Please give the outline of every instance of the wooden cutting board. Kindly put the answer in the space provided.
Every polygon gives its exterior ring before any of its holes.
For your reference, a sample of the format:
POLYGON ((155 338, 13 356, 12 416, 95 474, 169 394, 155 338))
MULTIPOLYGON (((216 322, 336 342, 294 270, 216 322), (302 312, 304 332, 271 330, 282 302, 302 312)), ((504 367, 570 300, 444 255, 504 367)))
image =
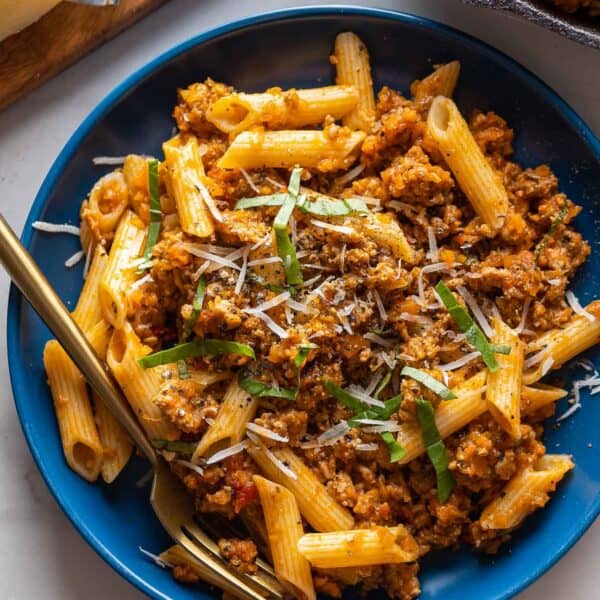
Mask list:
POLYGON ((122 0, 118 6, 98 7, 62 2, 39 20, 22 31, 0 42, 0 110, 31 91, 75 62, 84 55, 102 44, 145 16, 169 0, 122 0))

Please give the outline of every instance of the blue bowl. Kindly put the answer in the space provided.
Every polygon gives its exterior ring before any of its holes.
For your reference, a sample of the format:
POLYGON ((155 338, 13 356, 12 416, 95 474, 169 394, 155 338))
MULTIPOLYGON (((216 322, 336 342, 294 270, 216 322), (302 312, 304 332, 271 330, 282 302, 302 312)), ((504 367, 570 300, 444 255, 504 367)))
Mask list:
MULTIPOLYGON (((600 143, 581 120, 555 93, 514 61, 469 36, 423 18, 375 9, 315 7, 280 11, 235 22, 195 37, 152 61, 116 88, 81 125, 54 163, 34 203, 21 238, 67 305, 73 306, 82 283, 80 267, 66 271, 62 262, 79 248, 73 236, 53 236, 31 230, 34 220, 77 223, 80 201, 105 169, 92 166, 91 158, 98 155, 120 155, 131 152, 160 155, 161 142, 170 136, 173 125, 170 115, 176 99, 175 89, 209 76, 248 91, 261 90, 271 86, 293 87, 323 85, 333 80, 328 58, 335 35, 342 30, 354 30, 370 48, 377 87, 386 84, 407 92, 410 81, 429 72, 433 64, 460 58, 463 67, 456 100, 465 113, 476 107, 499 112, 516 130, 516 160, 527 166, 548 162, 560 178, 563 191, 585 207, 576 224, 593 246, 597 238, 593 216, 593 200, 600 197, 600 143)), ((148 468, 142 461, 133 460, 115 485, 88 484, 72 473, 65 463, 41 359, 43 346, 50 333, 25 301, 12 288, 8 316, 8 356, 15 400, 23 430, 39 469, 61 507, 90 545, 116 570, 152 598, 204 599, 221 597, 213 589, 183 587, 139 553, 138 545, 158 553, 170 543, 148 503, 148 490, 134 486, 148 468)), ((448 551, 427 557, 421 566, 422 600, 497 600, 511 597, 551 567, 578 539, 600 511, 600 463, 597 456, 600 404, 582 395, 583 408, 559 428, 549 427, 546 439, 549 451, 573 453, 578 468, 562 483, 547 507, 530 518, 502 553, 490 560, 468 550, 448 551)), ((600 296, 600 285, 591 259, 580 272, 575 290, 583 302, 600 296)), ((600 368, 599 352, 591 352, 586 356, 600 368)), ((565 371, 565 379, 573 378, 573 371, 565 371)))

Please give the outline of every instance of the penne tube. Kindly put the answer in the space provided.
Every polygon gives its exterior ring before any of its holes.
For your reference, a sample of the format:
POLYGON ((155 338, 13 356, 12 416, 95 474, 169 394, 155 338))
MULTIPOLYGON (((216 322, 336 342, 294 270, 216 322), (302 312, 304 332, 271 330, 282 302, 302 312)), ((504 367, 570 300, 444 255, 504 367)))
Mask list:
POLYGON ((185 141, 178 135, 163 144, 163 150, 168 172, 169 186, 175 199, 181 227, 185 233, 203 238, 211 236, 215 230, 210 208, 207 204, 208 192, 202 193, 206 189, 202 180, 205 175, 197 139, 191 135, 185 141))
POLYGON ((518 334, 507 325, 499 318, 495 318, 492 323, 493 331, 491 342, 495 344, 505 344, 510 346, 510 354, 496 353, 496 357, 499 367, 497 371, 489 373, 487 379, 486 397, 488 409, 494 418, 507 433, 515 440, 519 439, 521 434, 520 428, 521 388, 524 357, 524 345, 521 341, 518 334))
POLYGON ((100 282, 108 265, 108 256, 102 246, 97 246, 94 252, 89 271, 72 316, 82 331, 87 333, 103 319, 102 312, 98 297, 99 288, 100 282))
POLYGON ((549 493, 555 490, 557 485, 567 472, 575 467, 569 455, 545 455, 532 467, 526 467, 515 475, 496 498, 483 510, 480 520, 481 528, 486 529, 510 529, 520 524, 527 515, 539 508, 543 507, 549 501, 549 493))
POLYGON ((82 477, 91 482, 96 480, 100 472, 103 458, 103 448, 97 431, 85 381, 75 365, 56 340, 50 340, 44 348, 43 359, 54 404, 63 449, 68 465, 82 477))
POLYGON ((565 363, 586 350, 600 342, 600 300, 595 300, 584 309, 595 318, 593 322, 581 315, 575 315, 564 328, 551 330, 546 332, 527 346, 527 353, 532 354, 543 351, 541 358, 535 366, 525 372, 523 378, 524 383, 528 385, 536 382, 544 376, 545 370, 559 368, 565 363))
POLYGON ((294 494, 301 513, 314 529, 318 531, 330 531, 351 529, 355 523, 351 514, 330 496, 325 487, 315 475, 293 451, 288 448, 266 451, 264 447, 257 447, 251 444, 247 451, 259 467, 263 474, 270 479, 284 486, 294 494), (286 473, 274 462, 273 458, 286 466, 297 477, 294 479, 286 473))
POLYGON ((359 99, 356 108, 344 117, 343 124, 353 129, 357 129, 369 132, 376 116, 376 108, 369 55, 367 48, 360 38, 351 32, 343 32, 336 36, 334 51, 334 60, 336 68, 336 84, 341 85, 347 85, 352 86, 357 90, 359 99))
POLYGON ((150 219, 149 206, 149 181, 148 158, 134 154, 126 155, 122 171, 128 190, 129 206, 144 223, 148 224, 150 219))
POLYGON ((82 211, 82 218, 90 224, 92 229, 96 229, 104 235, 115 231, 122 216, 128 205, 129 199, 128 189, 122 172, 114 171, 100 178, 91 190, 86 208, 82 211))
POLYGON ((355 567, 413 562, 419 558, 419 546, 413 537, 403 525, 393 527, 374 527, 367 529, 362 529, 305 534, 298 542, 298 550, 313 566, 326 569, 333 568, 355 567))
POLYGON ((236 93, 220 98, 210 106, 206 113, 206 119, 222 131, 229 134, 236 134, 261 124, 271 129, 292 129, 321 124, 327 115, 339 119, 354 109, 359 99, 357 90, 352 85, 337 85, 310 89, 294 89, 283 91, 279 88, 273 88, 263 93, 248 94, 244 93, 236 93))
POLYGON ((135 273, 136 265, 132 264, 142 251, 146 233, 146 228, 141 220, 131 211, 126 211, 118 227, 110 250, 108 263, 99 284, 98 295, 102 313, 107 322, 116 328, 123 327, 127 318, 128 307, 127 292, 130 286, 137 277, 135 273))
POLYGON ((254 418, 258 405, 258 400, 240 387, 235 377, 231 382, 226 391, 217 416, 198 444, 191 460, 196 463, 209 452, 213 453, 221 449, 225 445, 234 445, 240 442, 246 433, 246 425, 254 418))
POLYGON ((101 320, 92 328, 85 332, 87 338, 97 355, 101 360, 105 360, 108 346, 112 333, 112 328, 106 321, 101 320))
POLYGON ((113 332, 107 351, 106 360, 111 371, 121 388, 139 421, 150 439, 158 439, 175 440, 179 438, 180 432, 173 424, 166 420, 161 411, 154 403, 153 399, 158 393, 164 381, 162 375, 166 373, 175 373, 177 369, 164 366, 145 369, 139 365, 138 360, 150 352, 150 349, 142 344, 130 324, 126 323, 124 327, 113 332))
POLYGON ((296 598, 303 600, 312 600, 316 599, 310 566, 306 559, 298 550, 298 544, 304 533, 301 517, 295 497, 287 488, 255 474, 253 480, 257 488, 264 516, 275 573, 282 586, 296 598))
POLYGON ((129 461, 133 451, 133 444, 123 427, 101 399, 92 391, 93 404, 95 413, 95 421, 103 449, 103 459, 101 469, 101 473, 103 480, 107 483, 112 483, 129 461))
MULTIPOLYGON (((487 371, 482 371, 452 390, 457 398, 440 403, 435 413, 435 421, 441 437, 443 439, 460 429, 487 411, 487 404, 483 396, 484 388, 486 381, 487 371)), ((422 431, 417 422, 412 423, 401 423, 401 429, 397 435, 397 442, 407 451, 398 464, 405 464, 424 453, 426 449, 423 440, 422 431)))
POLYGON ((523 386, 521 390, 521 414, 528 415, 533 413, 546 405, 554 403, 568 395, 568 391, 560 388, 538 383, 536 386, 523 386))
POLYGON ((501 228, 507 215, 509 206, 507 194, 499 174, 496 173, 483 154, 454 102, 448 98, 439 95, 433 101, 427 119, 427 132, 435 142, 463 192, 483 222, 495 232, 501 228))
POLYGON ((337 137, 328 136, 327 131, 315 130, 282 130, 280 131, 245 131, 238 135, 218 162, 218 166, 223 169, 272 167, 279 168, 291 168, 297 166, 316 169, 323 172, 327 172, 347 168, 357 159, 365 134, 359 131, 351 132, 343 129, 337 137))
POLYGON ((411 86, 411 91, 416 102, 431 101, 437 96, 442 96, 451 98, 455 89, 460 73, 460 62, 456 60, 437 67, 430 75, 419 81, 414 82, 411 86))

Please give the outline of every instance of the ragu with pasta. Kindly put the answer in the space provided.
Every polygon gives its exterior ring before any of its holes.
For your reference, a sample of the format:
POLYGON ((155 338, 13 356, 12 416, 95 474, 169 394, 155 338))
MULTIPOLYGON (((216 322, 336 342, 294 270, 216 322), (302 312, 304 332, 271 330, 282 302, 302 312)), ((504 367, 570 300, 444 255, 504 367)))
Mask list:
MULTIPOLYGON (((97 183, 82 207, 82 243, 90 269, 74 316, 112 372, 150 438, 195 499, 197 511, 212 518, 235 519, 247 526, 248 537, 218 540, 222 556, 242 573, 254 574, 259 548, 271 561, 281 584, 295 597, 312 600, 318 592, 338 598, 346 585, 384 590, 390 598, 408 600, 419 596, 418 559, 430 551, 465 543, 482 552, 496 552, 528 514, 543 505, 573 464, 569 456, 545 453, 543 423, 567 391, 539 381, 600 340, 600 301, 583 308, 568 286, 591 250, 571 223, 580 210, 561 190, 549 167, 523 168, 511 160, 513 131, 493 112, 463 116, 451 98, 459 77, 459 62, 442 65, 412 85, 408 97, 385 86, 374 94, 367 47, 349 32, 338 35, 331 60, 338 77, 326 88, 246 93, 208 79, 180 91, 174 113, 179 133, 163 144, 164 159, 131 155, 97 183)), ((55 341, 43 353, 67 461, 84 478, 112 481, 127 462, 132 447, 99 399, 90 399, 79 374, 55 341)), ((170 548, 160 557, 182 582, 198 581, 199 571, 181 548, 170 548)), ((600 385, 597 375, 591 375, 584 385, 600 385)), ((115 164, 111 157, 100 157, 98 164, 115 164)))

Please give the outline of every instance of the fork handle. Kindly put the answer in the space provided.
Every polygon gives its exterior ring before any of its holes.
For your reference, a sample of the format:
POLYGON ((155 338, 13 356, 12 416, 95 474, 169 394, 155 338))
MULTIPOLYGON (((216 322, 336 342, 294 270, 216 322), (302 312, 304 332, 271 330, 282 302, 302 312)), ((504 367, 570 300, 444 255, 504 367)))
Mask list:
POLYGON ((107 369, 99 359, 87 339, 31 256, 21 243, 0 212, 0 262, 14 283, 51 331, 92 387, 127 431, 133 440, 155 467, 157 462, 157 455, 141 427, 135 419, 123 394, 108 373, 107 369))

